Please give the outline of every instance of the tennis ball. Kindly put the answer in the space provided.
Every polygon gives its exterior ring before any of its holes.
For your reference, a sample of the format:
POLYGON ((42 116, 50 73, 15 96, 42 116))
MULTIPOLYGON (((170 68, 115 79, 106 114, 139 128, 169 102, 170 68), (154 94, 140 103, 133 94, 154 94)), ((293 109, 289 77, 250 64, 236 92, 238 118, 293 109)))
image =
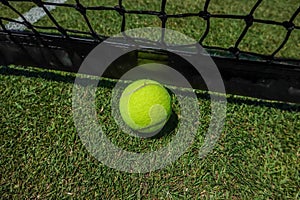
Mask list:
POLYGON ((147 79, 142 79, 134 82, 127 86, 120 97, 119 108, 121 116, 125 123, 132 129, 140 133, 153 133, 158 131, 162 129, 169 118, 171 114, 171 98, 167 90, 159 83, 155 81, 147 79))

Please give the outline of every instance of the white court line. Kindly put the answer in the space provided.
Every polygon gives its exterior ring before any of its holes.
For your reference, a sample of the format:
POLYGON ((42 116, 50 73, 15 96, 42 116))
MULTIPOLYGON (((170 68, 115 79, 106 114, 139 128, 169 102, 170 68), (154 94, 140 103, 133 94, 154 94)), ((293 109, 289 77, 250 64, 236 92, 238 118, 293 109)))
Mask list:
MULTIPOLYGON (((36 23, 39 19, 43 18, 46 14, 43 9, 44 8, 39 7, 36 7, 32 8, 27 12, 23 14, 24 18, 29 22, 32 24, 36 23)), ((5 27, 10 30, 19 30, 21 31, 26 29, 26 26, 13 22, 9 22, 5 27)), ((45 2, 58 3, 63 3, 67 1, 68 0, 48 0, 45 2)), ((50 11, 56 8, 56 6, 48 5, 44 6, 50 11)), ((23 20, 20 16, 19 18, 15 19, 17 21, 23 22, 23 20)))

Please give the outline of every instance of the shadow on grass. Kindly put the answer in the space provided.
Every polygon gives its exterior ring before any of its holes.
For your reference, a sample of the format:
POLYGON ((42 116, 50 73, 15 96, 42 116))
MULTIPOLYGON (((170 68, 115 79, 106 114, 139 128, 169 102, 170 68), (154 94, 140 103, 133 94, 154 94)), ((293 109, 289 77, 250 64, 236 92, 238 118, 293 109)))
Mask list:
POLYGON ((0 75, 8 75, 21 76, 31 78, 41 78, 46 80, 49 81, 63 82, 70 83, 74 83, 75 78, 76 78, 75 74, 73 75, 61 75, 57 73, 59 72, 49 71, 34 71, 34 68, 28 68, 28 70, 25 66, 23 69, 19 68, 18 69, 11 67, 4 66, 0 66, 0 75))
MULTIPOLYGON (((74 83, 76 77, 76 73, 71 73, 64 75, 57 71, 46 71, 32 70, 35 68, 30 68, 26 69, 25 66, 23 69, 19 68, 18 69, 11 67, 4 66, 0 66, 0 75, 7 75, 22 76, 30 78, 41 78, 48 81, 52 81, 70 83, 74 83)), ((272 102, 261 100, 252 99, 244 97, 235 97, 231 96, 227 98, 227 103, 237 104, 256 105, 254 106, 269 107, 276 108, 282 110, 293 111, 300 112, 300 104, 293 104, 282 102, 272 102)), ((115 86, 115 82, 108 80, 102 79, 97 86, 111 89, 115 86)), ((200 99, 207 100, 211 99, 208 93, 197 93, 197 97, 200 99)))
POLYGON ((151 138, 151 139, 155 139, 163 137, 168 136, 174 133, 174 131, 178 124, 178 117, 173 111, 169 119, 165 125, 160 132, 152 137, 151 138))

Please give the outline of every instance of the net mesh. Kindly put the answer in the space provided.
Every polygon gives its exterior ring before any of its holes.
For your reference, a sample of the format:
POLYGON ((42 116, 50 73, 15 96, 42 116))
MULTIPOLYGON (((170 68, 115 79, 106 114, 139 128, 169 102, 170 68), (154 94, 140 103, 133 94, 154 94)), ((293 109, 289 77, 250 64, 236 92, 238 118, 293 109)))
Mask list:
POLYGON ((268 60, 298 60, 300 49, 300 25, 299 21, 300 4, 296 1, 288 1, 287 3, 279 5, 278 16, 264 16, 265 10, 269 5, 268 10, 276 8, 277 1, 265 1, 261 0, 249 1, 242 1, 238 4, 233 1, 220 1, 216 0, 196 1, 173 1, 169 0, 151 1, 128 1, 124 0, 114 1, 64 1, 60 0, 46 1, 37 0, 27 1, 18 1, 0 0, 1 4, 0 23, 1 28, 0 32, 8 34, 18 31, 27 34, 33 34, 38 38, 43 39, 45 34, 54 33, 55 35, 64 39, 81 37, 85 38, 89 38, 96 42, 100 42, 104 39, 116 33, 125 31, 132 28, 152 26, 175 29, 183 32, 197 40, 200 44, 208 50, 221 51, 228 52, 230 56, 238 58, 242 56, 251 57, 258 57, 268 60), (24 14, 23 10, 35 9, 35 6, 39 8, 39 14, 46 16, 39 20, 31 18, 35 16, 24 14), (227 4, 232 4, 229 8, 227 4), (55 8, 55 13, 51 11, 55 8), (148 6, 140 6, 144 4, 148 6))

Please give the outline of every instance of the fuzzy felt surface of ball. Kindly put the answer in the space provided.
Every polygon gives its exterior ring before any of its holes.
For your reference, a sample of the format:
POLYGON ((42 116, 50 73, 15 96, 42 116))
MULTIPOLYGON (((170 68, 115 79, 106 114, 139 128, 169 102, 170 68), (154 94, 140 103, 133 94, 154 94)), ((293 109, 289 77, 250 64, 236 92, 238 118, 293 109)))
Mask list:
POLYGON ((135 81, 126 87, 121 96, 119 104, 120 113, 123 120, 130 128, 140 133, 148 133, 159 132, 164 126, 168 120, 171 114, 171 98, 166 88, 158 82, 153 80, 146 79, 143 79, 135 81))

